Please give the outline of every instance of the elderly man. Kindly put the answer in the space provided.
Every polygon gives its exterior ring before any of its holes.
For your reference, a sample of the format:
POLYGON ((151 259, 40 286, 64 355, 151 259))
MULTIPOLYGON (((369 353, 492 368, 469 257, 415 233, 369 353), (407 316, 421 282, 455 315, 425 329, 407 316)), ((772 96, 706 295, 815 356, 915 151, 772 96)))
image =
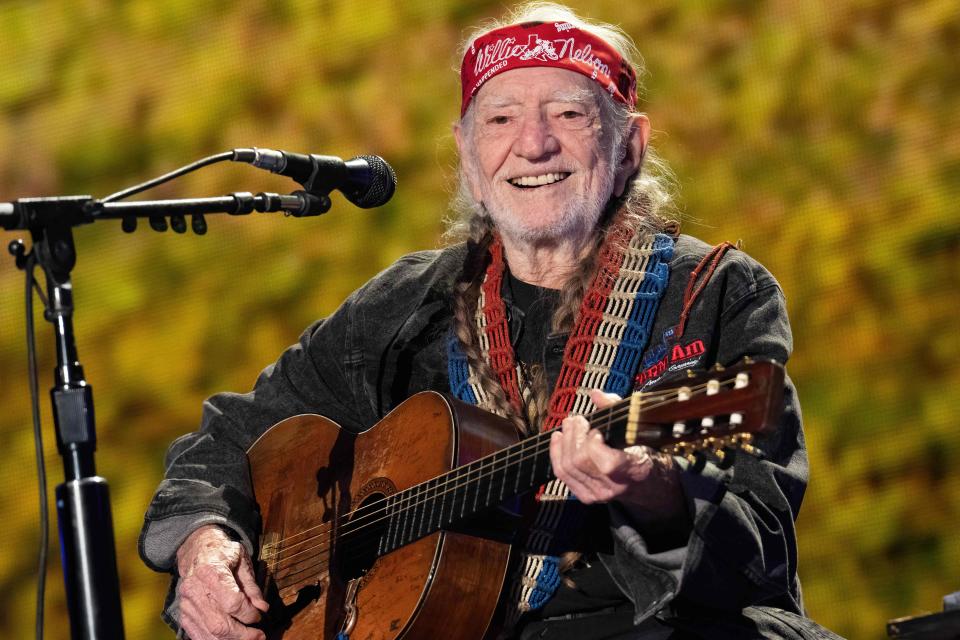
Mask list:
MULTIPOLYGON (((559 5, 523 6, 501 24, 474 32, 463 49, 461 118, 454 129, 461 160, 460 221, 455 226, 468 240, 445 249, 408 255, 353 294, 332 316, 315 324, 259 378, 252 393, 215 395, 206 403, 201 430, 178 439, 168 453, 167 474, 146 514, 140 553, 149 566, 175 575, 164 619, 193 638, 263 638, 256 624, 269 607, 251 569, 261 529, 247 466, 246 450, 269 426, 293 414, 320 413, 355 433, 370 427, 413 392, 439 390, 506 417, 525 435, 552 429, 548 452, 557 479, 540 488, 516 543, 521 558, 500 593, 502 634, 525 638, 663 638, 832 637, 803 616, 793 525, 806 484, 807 464, 794 389, 788 380, 780 429, 763 443, 768 458, 690 469, 685 460, 641 449, 611 449, 581 416, 637 389, 648 389, 677 371, 735 362, 747 355, 787 360, 792 344, 782 294, 771 274, 729 244, 712 248, 677 231, 661 213, 669 200, 649 143, 649 120, 636 111, 638 61, 629 38, 611 26, 590 24, 559 5)), ((484 629, 450 631, 480 638, 484 629)))

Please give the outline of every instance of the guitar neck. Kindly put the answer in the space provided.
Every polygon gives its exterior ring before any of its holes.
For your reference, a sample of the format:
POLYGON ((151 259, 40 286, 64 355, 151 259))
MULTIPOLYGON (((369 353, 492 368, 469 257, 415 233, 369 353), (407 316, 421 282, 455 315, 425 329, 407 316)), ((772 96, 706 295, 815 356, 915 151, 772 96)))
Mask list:
MULTIPOLYGON (((649 392, 636 392, 628 398, 585 416, 592 428, 601 432, 607 445, 615 448, 644 445, 663 452, 690 457, 707 450, 721 459, 727 450, 739 449, 751 453, 761 453, 751 445, 753 435, 774 429, 781 409, 784 374, 782 365, 771 360, 746 359, 727 369, 717 367, 700 375, 690 374, 681 385, 649 392)), ((543 484, 554 477, 549 457, 550 432, 537 434, 509 447, 386 498, 387 531, 381 538, 381 553, 386 553, 417 539, 476 515, 480 512, 543 484)))

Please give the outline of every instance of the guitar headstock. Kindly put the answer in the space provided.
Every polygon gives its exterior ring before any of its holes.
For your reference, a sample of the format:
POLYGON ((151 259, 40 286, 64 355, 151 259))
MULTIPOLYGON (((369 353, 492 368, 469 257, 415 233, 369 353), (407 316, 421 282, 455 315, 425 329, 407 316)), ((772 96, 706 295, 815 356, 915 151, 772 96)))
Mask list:
MULTIPOLYGON (((606 431, 606 443, 615 447, 644 445, 665 453, 690 457, 699 451, 709 451, 722 458, 724 449, 737 448, 753 454, 760 454, 752 445, 754 435, 774 430, 782 408, 784 370, 781 364, 772 360, 745 359, 733 366, 724 368, 719 366, 704 372, 688 371, 686 379, 671 381, 668 386, 650 391, 634 393, 609 414, 620 413, 627 407, 627 421, 610 422, 606 431)), ((597 412, 590 422, 602 422, 602 412, 597 412)))

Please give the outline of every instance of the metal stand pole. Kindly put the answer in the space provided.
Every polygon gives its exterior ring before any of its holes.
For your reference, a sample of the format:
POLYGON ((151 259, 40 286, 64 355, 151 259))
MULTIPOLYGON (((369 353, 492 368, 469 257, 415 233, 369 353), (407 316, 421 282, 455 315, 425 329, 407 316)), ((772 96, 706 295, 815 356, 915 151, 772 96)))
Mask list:
POLYGON ((58 450, 63 459, 65 481, 55 489, 64 578, 73 639, 124 639, 118 573, 108 487, 105 479, 96 475, 94 456, 96 441, 92 387, 87 384, 78 358, 72 324, 73 305, 70 273, 76 258, 70 225, 54 225, 32 231, 35 250, 46 277, 49 306, 44 318, 54 325, 57 361, 51 394, 58 450))

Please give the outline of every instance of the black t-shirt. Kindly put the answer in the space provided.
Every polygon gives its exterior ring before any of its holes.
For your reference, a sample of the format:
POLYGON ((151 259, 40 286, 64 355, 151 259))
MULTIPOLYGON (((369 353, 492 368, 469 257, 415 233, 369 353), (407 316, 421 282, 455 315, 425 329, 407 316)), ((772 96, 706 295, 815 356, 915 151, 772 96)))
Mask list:
MULTIPOLYGON (((562 583, 555 594, 541 609, 531 612, 524 617, 523 623, 549 618, 594 612, 599 614, 590 617, 596 632, 595 638, 605 637, 607 628, 622 627, 624 616, 632 616, 632 607, 628 607, 629 601, 615 583, 609 573, 597 557, 597 551, 612 553, 612 542, 609 531, 606 506, 599 505, 589 508, 582 537, 584 557, 564 576, 573 582, 573 586, 562 583)), ((511 326, 515 339, 514 348, 517 360, 526 368, 536 365, 543 367, 551 391, 559 374, 566 337, 550 333, 551 322, 560 300, 560 291, 528 284, 509 274, 504 285, 504 295, 510 298, 519 316, 510 318, 511 326)))

